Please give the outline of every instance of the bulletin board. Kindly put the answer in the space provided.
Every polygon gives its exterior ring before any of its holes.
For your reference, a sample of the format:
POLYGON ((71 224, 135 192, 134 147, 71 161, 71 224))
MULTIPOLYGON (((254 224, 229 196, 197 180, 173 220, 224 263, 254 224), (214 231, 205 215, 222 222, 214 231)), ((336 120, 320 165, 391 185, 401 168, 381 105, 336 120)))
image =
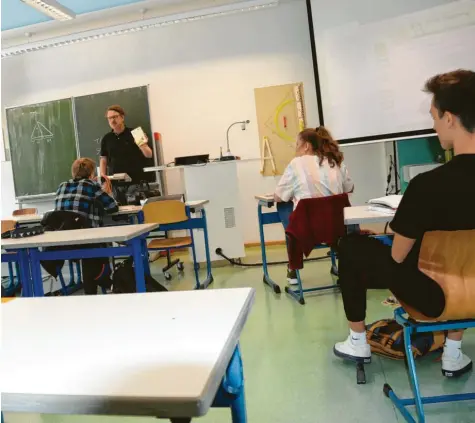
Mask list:
POLYGON ((289 162, 295 157, 295 147, 297 134, 306 127, 306 120, 303 89, 303 82, 284 85, 274 86, 255 89, 255 97, 261 159, 261 173, 265 176, 282 175, 289 162))

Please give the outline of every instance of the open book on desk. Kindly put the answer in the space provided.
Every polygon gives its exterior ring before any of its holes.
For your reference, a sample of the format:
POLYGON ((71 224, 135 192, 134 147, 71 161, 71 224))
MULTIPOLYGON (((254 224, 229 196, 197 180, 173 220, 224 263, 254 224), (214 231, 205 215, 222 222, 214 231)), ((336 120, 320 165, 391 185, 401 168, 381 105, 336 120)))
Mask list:
POLYGON ((374 199, 368 201, 369 210, 381 212, 389 214, 395 214, 400 203, 403 195, 391 195, 374 199))

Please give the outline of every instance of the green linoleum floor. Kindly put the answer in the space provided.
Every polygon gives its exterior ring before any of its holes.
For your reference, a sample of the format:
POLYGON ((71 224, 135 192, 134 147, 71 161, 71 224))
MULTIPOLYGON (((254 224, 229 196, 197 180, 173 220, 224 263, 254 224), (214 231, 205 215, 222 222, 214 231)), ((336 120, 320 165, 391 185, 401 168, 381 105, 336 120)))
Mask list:
MULTIPOLYGON (((317 423, 321 422, 390 423, 404 421, 381 390, 385 382, 389 383, 399 396, 411 396, 404 363, 373 356, 373 364, 366 366, 367 384, 357 386, 355 367, 334 357, 332 353, 333 344, 347 337, 347 329, 340 294, 331 292, 307 297, 307 304, 303 307, 283 294, 277 296, 262 284, 262 268, 221 267, 213 270, 215 282, 209 289, 252 286, 256 289, 256 301, 241 338, 246 384, 246 394, 249 423, 317 423)), ((423 394, 427 395, 475 391, 475 372, 459 380, 445 380, 440 373, 440 364, 432 356, 417 362, 423 394)), ((167 422, 153 418, 134 418, 5 414, 5 423, 144 423, 167 422)), ((475 401, 448 405, 426 405, 426 415, 428 423, 475 423, 475 401)), ((331 283, 329 261, 309 263, 302 273, 307 286, 331 283)), ((371 291, 368 296, 368 321, 392 316, 392 309, 380 303, 389 295, 387 291, 371 291)), ((229 410, 212 409, 207 416, 193 421, 205 423, 223 423, 231 421, 229 410)), ((170 289, 189 289, 192 285, 192 271, 188 266, 184 276, 179 278, 173 269, 174 279, 168 285, 170 289)), ((464 342, 464 351, 475 359, 475 330, 467 333, 464 342)), ((271 274, 283 289, 285 283, 285 266, 271 267, 271 274)), ((279 260, 286 258, 281 248, 271 248, 270 259, 279 260)), ((259 261, 259 250, 255 249, 248 254, 247 262, 259 261)), ((163 259, 153 264, 153 273, 163 265, 163 259)))

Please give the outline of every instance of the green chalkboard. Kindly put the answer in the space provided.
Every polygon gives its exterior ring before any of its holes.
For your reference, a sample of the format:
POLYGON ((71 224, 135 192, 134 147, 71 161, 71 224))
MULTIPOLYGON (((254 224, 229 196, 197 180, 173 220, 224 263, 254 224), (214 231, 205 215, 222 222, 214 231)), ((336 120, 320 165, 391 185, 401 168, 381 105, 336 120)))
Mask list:
MULTIPOLYGON (((100 93, 84 96, 74 98, 74 103, 77 126, 80 156, 93 158, 99 166, 99 155, 101 140, 104 135, 111 130, 105 116, 107 108, 112 105, 120 105, 126 112, 125 122, 128 127, 135 128, 140 125, 149 138, 149 144, 151 148, 153 140, 151 129, 149 108, 147 86, 140 87, 132 88, 100 93)), ((154 166, 154 159, 144 159, 144 167, 150 166, 154 166)), ((147 176, 154 178, 154 173, 148 173, 147 176)))
POLYGON ((71 99, 63 99, 44 103, 6 109, 7 124, 11 154, 15 191, 17 197, 51 193, 55 193, 60 183, 71 178, 71 166, 77 155, 75 132, 71 99))

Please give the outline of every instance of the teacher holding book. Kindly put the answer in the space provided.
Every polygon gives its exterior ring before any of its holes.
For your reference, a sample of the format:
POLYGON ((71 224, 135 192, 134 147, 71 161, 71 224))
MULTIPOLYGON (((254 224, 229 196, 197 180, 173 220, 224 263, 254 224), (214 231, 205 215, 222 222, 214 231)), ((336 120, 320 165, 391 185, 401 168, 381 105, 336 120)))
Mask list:
POLYGON ((148 180, 147 176, 143 170, 146 164, 146 158, 152 158, 153 154, 152 150, 148 144, 148 138, 141 128, 131 129, 125 125, 125 111, 120 105, 113 105, 107 108, 106 115, 111 131, 104 135, 101 142, 100 159, 100 171, 101 175, 111 175, 119 173, 127 173, 131 179, 131 183, 127 188, 124 194, 129 195, 133 195, 141 181, 148 180))

